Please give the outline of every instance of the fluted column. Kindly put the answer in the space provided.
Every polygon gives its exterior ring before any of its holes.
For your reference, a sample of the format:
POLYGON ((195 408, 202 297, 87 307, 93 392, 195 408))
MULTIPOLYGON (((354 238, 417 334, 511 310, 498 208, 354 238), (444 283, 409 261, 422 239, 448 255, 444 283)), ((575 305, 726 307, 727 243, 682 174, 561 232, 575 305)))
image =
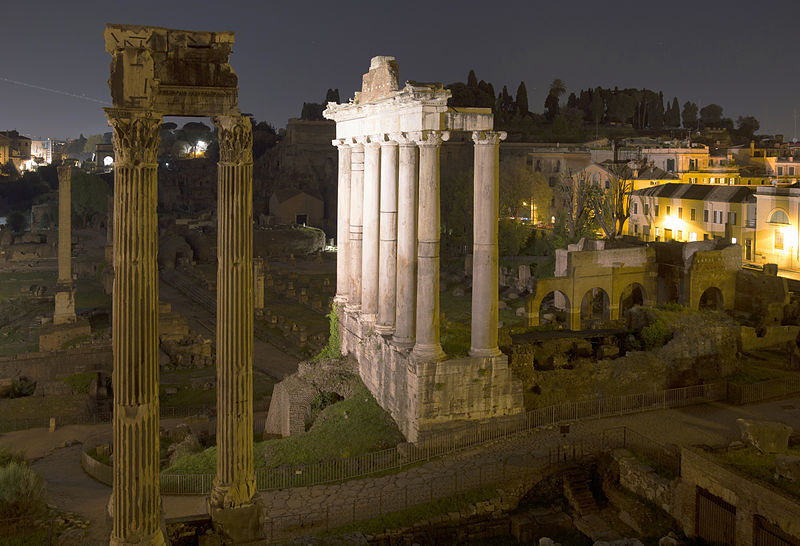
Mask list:
POLYGON ((499 197, 499 142, 507 137, 505 132, 485 131, 475 131, 472 135, 474 143, 474 205, 473 272, 470 356, 489 357, 501 355, 498 345, 498 219, 499 197))
POLYGON ((220 158, 218 165, 218 248, 216 344, 217 360, 217 449, 216 474, 209 502, 212 509, 240 508, 251 505, 256 493, 253 454, 253 264, 252 247, 253 225, 252 196, 252 132, 249 118, 237 115, 215 117, 219 136, 220 158))
POLYGON ((347 303, 349 288, 347 271, 348 265, 350 193, 351 151, 350 145, 343 139, 333 140, 333 145, 338 148, 338 184, 337 207, 337 276, 336 293, 334 301, 339 304, 347 303))
POLYGON ((71 188, 72 166, 64 166, 58 168, 59 189, 58 206, 58 277, 55 298, 55 309, 53 319, 53 323, 57 325, 76 321, 75 306, 75 287, 72 281, 71 266, 71 188))
POLYGON ((351 166, 349 219, 350 223, 349 229, 350 241, 348 252, 348 300, 346 304, 346 310, 350 312, 357 312, 361 310, 362 279, 361 281, 362 269, 363 203, 364 173, 364 150, 363 141, 358 140, 351 148, 351 166))
POLYGON ((386 138, 380 142, 380 229, 378 301, 378 318, 375 330, 382 334, 389 334, 394 330, 395 322, 395 301, 397 258, 397 209, 398 143, 390 138, 386 138))
POLYGON ((106 113, 112 128, 116 161, 114 167, 114 268, 112 336, 114 409, 113 414, 114 455, 112 505, 113 527, 110 544, 119 545, 145 544, 158 545, 166 543, 160 527, 161 509, 159 478, 159 407, 157 238, 157 154, 161 116, 138 111, 107 108, 106 113))
POLYGON ((397 137, 399 146, 398 191, 397 244, 396 321, 393 343, 400 347, 409 348, 414 345, 415 335, 417 255, 417 185, 418 173, 416 140, 408 134, 397 137))
POLYGON ((418 143, 420 156, 419 163, 418 243, 417 250, 418 262, 416 316, 416 339, 412 354, 419 361, 441 361, 445 356, 440 343, 439 306, 439 278, 440 262, 439 257, 440 235, 440 186, 439 153, 441 142, 449 137, 449 133, 442 131, 425 131, 418 143))
POLYGON ((372 138, 368 138, 364 146, 363 234, 362 261, 362 283, 361 316, 363 321, 370 322, 375 322, 378 309, 378 286, 379 242, 380 170, 380 143, 372 138))

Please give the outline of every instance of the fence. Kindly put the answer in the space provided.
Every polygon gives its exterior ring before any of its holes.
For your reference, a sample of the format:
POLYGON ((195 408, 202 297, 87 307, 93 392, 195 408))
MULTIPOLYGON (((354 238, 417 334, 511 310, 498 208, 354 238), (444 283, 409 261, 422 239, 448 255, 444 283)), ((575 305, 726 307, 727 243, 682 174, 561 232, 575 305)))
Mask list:
POLYGON ((784 396, 800 392, 800 377, 794 376, 750 384, 742 384, 728 383, 728 387, 727 400, 734 404, 747 404, 784 396))
MULTIPOLYGON (((397 447, 342 459, 323 461, 306 465, 286 465, 276 468, 258 470, 254 473, 259 491, 311 486, 343 481, 389 471, 396 471, 404 466, 421 462, 498 439, 565 422, 620 415, 645 410, 675 408, 705 402, 725 399, 727 385, 723 382, 654 392, 575 402, 538 409, 519 415, 471 425, 457 431, 414 444, 402 444, 397 447)), ((161 474, 161 492, 166 495, 204 495, 210 492, 213 474, 187 474, 181 475, 161 474)))

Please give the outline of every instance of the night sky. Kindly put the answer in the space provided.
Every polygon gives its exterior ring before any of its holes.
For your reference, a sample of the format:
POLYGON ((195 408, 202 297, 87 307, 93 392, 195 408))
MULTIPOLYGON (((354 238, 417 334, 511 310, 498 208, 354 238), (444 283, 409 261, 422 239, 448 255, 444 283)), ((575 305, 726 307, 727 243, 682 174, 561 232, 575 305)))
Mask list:
POLYGON ((797 66, 799 1, 773 1, 740 7, 738 2, 546 1, 365 1, 361 2, 247 1, 64 1, 2 2, 3 60, 0 64, 0 129, 17 129, 28 136, 65 138, 108 131, 101 103, 7 82, 12 80, 102 101, 110 100, 107 84, 110 56, 105 52, 102 34, 106 22, 214 31, 235 30, 236 42, 231 62, 239 77, 241 109, 282 128, 289 117, 299 117, 303 101, 322 102, 327 88, 339 88, 343 102, 352 96, 373 55, 394 55, 400 63, 400 80, 464 82, 470 68, 500 91, 505 84, 513 95, 521 79, 526 82, 531 110, 541 112, 548 87, 553 78, 562 78, 569 92, 592 86, 663 89, 666 99, 721 104, 727 117, 753 114, 761 123, 760 133, 783 133, 788 140, 795 135, 793 111, 800 108, 800 71, 797 66))

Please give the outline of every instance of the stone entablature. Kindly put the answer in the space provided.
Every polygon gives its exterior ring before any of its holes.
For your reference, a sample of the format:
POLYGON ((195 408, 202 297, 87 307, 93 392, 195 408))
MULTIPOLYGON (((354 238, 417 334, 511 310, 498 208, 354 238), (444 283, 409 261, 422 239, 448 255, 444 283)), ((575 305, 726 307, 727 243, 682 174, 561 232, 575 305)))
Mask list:
POLYGON ((512 377, 497 344, 498 308, 498 244, 497 240, 499 143, 507 135, 494 131, 491 109, 447 107, 450 93, 439 84, 408 83, 402 90, 397 83, 397 65, 393 57, 375 57, 353 102, 346 104, 329 103, 324 116, 337 122, 335 146, 339 149, 339 180, 337 282, 343 353, 357 356, 361 378, 382 406, 391 413, 408 439, 415 442, 455 422, 515 414, 523 411, 521 383, 512 377), (440 148, 453 131, 470 131, 474 145, 475 207, 471 357, 449 361, 441 347, 439 326, 440 148))

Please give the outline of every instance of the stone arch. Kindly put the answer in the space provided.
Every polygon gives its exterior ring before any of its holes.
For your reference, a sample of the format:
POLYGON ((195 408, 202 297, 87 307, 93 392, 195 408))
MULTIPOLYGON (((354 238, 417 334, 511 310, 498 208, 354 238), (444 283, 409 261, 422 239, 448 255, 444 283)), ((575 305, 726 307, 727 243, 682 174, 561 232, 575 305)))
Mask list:
POLYGON ((625 318, 629 310, 635 305, 646 305, 647 303, 646 291, 643 285, 637 282, 633 282, 626 286, 621 294, 619 304, 619 314, 620 318, 625 318))
POLYGON ((549 324, 563 325, 566 329, 570 327, 570 321, 569 319, 571 306, 568 296, 563 292, 559 290, 552 290, 543 296, 539 303, 537 311, 540 325, 549 324))
POLYGON ((588 290, 584 295, 580 304, 580 325, 581 329, 591 329, 596 328, 601 324, 610 320, 610 299, 608 294, 603 288, 595 287, 588 290))
POLYGON ((702 294, 699 301, 698 308, 701 310, 715 310, 722 311, 724 308, 724 300, 722 292, 717 286, 710 286, 702 294))

